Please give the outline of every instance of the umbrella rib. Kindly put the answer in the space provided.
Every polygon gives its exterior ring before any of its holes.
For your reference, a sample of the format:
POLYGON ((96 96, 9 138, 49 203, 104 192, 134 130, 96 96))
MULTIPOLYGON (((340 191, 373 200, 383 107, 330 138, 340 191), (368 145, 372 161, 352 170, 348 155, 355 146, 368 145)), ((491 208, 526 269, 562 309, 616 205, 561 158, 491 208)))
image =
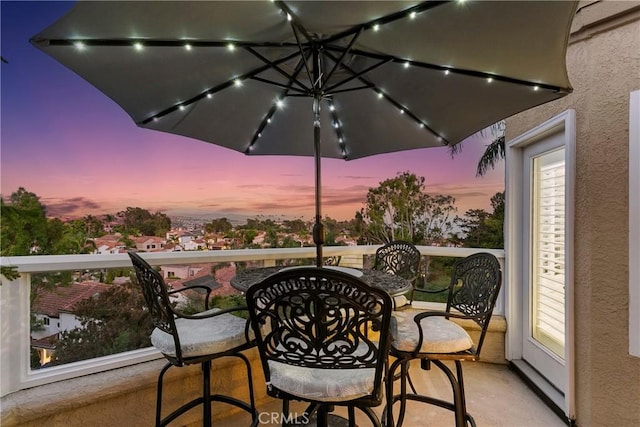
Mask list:
MULTIPOLYGON (((293 76, 289 74, 280 67, 250 47, 247 47, 246 50, 255 56, 266 64, 272 66, 270 67, 290 80, 293 76)), ((293 83, 294 83, 304 90, 306 91, 310 90, 305 85, 297 79, 293 79, 293 83)), ((265 82, 269 83, 266 79, 265 82)))
MULTIPOLYGON (((419 124, 419 125, 427 130, 437 137, 439 141, 446 145, 450 145, 449 141, 419 118, 406 107, 404 106, 384 92, 373 83, 368 80, 361 75, 356 77, 365 85, 375 90, 378 95, 383 97, 394 106, 399 109, 400 112, 410 117, 419 124)), ((356 72, 346 65, 342 66, 349 72, 353 74, 357 74, 356 72)), ((326 55, 333 59, 333 55, 326 51, 326 55)))
POLYGON ((334 91, 334 89, 347 83, 377 68, 392 61, 393 61, 392 57, 382 60, 378 63, 371 66, 361 71, 356 73, 352 70, 348 70, 353 73, 350 77, 338 82, 326 89, 326 92, 331 93, 338 93, 346 91, 344 90, 334 91))
MULTIPOLYGON (((324 80, 326 84, 331 78, 334 73, 339 66, 341 66, 344 61, 344 59, 351 49, 353 45, 362 33, 363 29, 362 26, 353 36, 347 47, 344 50, 338 60, 334 64, 334 65, 324 80)), ((329 91, 329 89, 326 90, 329 91)))
POLYGON ((419 13, 451 2, 451 0, 445 0, 441 1, 426 1, 402 11, 396 12, 356 26, 323 40, 323 43, 330 43, 366 29, 367 30, 372 30, 375 26, 387 24, 394 21, 406 18, 408 16, 413 13, 419 13))
MULTIPOLYGON (((210 96, 235 84, 235 82, 251 78, 272 67, 268 65, 263 65, 263 66, 224 82, 212 88, 210 88, 182 102, 178 103, 166 108, 155 114, 144 119, 137 124, 142 125, 147 124, 181 108, 183 108, 194 103, 210 96)), ((277 60, 273 64, 279 64, 287 61, 299 55, 299 53, 295 52, 277 60)))
MULTIPOLYGON (((260 137, 262 132, 269 122, 274 115, 277 109, 277 103, 271 107, 262 121, 259 126, 246 150, 243 152, 248 155, 253 148, 256 142, 260 137)), ((288 92, 293 89, 291 87, 293 81, 297 79, 297 77, 301 71, 304 64, 306 64, 306 59, 303 51, 302 56, 290 78, 289 82, 289 86, 285 88, 279 99, 283 99, 285 97, 290 96, 288 92)))
MULTIPOLYGON (((303 96, 308 96, 308 89, 304 87, 304 90, 298 88, 294 88, 282 83, 281 83, 264 78, 256 76, 251 76, 253 77, 249 77, 249 79, 259 81, 268 84, 298 92, 299 93, 303 96)), ((289 96, 293 96, 291 95, 286 95, 289 96)))
MULTIPOLYGON (((474 70, 470 70, 459 68, 403 59, 389 55, 373 53, 352 48, 351 53, 355 55, 392 62, 406 64, 412 66, 457 74, 486 79, 490 78, 495 80, 534 88, 545 89, 560 93, 570 93, 573 91, 569 88, 564 88, 548 84, 523 80, 497 74, 493 74, 474 70)), ((325 46, 326 50, 341 52, 343 48, 332 46, 325 46)))

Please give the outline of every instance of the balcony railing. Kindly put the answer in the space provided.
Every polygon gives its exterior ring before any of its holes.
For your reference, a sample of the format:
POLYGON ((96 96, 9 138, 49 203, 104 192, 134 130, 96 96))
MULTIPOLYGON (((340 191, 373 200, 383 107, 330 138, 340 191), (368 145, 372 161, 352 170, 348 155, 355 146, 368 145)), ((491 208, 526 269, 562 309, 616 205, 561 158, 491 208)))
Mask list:
MULTIPOLYGON (((161 358, 160 354, 153 348, 142 349, 36 370, 30 369, 30 304, 31 274, 49 272, 94 270, 132 267, 127 254, 112 255, 72 255, 5 257, 1 259, 2 266, 15 266, 20 274, 18 279, 9 281, 4 278, 0 291, 0 324, 1 328, 0 345, 0 397, 23 389, 161 358)), ((242 262, 260 262, 265 266, 274 266, 279 259, 314 259, 315 247, 304 248, 270 249, 248 249, 238 250, 146 253, 145 257, 151 265, 242 262)), ((378 246, 340 246, 323 248, 325 257, 342 256, 341 266, 362 267, 365 256, 373 255, 378 246)), ((418 246, 423 256, 440 257, 463 257, 479 251, 487 251, 493 253, 504 267, 504 250, 418 246)), ((504 293, 510 284, 504 283, 494 314, 504 315, 504 293)))

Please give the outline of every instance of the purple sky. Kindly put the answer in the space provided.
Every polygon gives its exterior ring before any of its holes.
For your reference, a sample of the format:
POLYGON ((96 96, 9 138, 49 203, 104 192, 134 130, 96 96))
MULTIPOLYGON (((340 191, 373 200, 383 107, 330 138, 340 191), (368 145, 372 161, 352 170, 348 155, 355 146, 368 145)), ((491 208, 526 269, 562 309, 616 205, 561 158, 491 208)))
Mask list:
MULTIPOLYGON (((50 214, 74 216, 117 212, 129 206, 164 212, 170 215, 199 215, 208 217, 274 215, 290 218, 312 219, 314 210, 313 158, 259 156, 249 157, 231 150, 183 137, 137 128, 126 113, 99 91, 48 56, 29 44, 29 38, 62 16, 73 4, 58 2, 15 2, 1 1, 1 54, 9 63, 1 63, 1 132, 0 163, 1 193, 5 198, 21 186, 38 195, 50 214)), ((462 154, 452 159, 447 148, 432 148, 380 155, 348 162, 330 159, 322 159, 323 214, 339 220, 353 218, 356 211, 363 207, 367 191, 400 172, 409 171, 426 178, 427 192, 454 195, 459 216, 472 207, 490 210, 490 196, 504 189, 504 169, 503 164, 483 178, 475 178, 475 167, 486 143, 481 137, 466 141, 462 154)))

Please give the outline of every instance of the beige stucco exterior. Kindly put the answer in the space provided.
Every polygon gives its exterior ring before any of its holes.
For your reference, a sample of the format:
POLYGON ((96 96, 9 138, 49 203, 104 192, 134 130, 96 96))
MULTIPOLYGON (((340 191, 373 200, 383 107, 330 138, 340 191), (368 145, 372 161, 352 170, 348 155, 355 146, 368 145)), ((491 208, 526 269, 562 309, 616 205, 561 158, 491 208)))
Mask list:
POLYGON ((576 148, 574 268, 575 340, 575 399, 576 421, 578 426, 640 426, 640 358, 629 356, 629 313, 628 201, 629 141, 629 93, 640 88, 640 2, 618 1, 582 2, 573 23, 572 35, 567 55, 567 67, 574 92, 567 97, 509 118, 506 122, 506 143, 569 108, 576 111, 576 148))

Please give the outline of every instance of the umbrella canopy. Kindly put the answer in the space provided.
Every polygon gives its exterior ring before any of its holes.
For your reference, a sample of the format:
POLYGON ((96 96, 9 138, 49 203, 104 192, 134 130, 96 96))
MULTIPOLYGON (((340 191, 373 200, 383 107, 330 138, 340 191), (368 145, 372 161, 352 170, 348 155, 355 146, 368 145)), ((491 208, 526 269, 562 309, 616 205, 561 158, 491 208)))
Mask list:
POLYGON ((320 157, 351 159, 397 151, 454 144, 508 116, 561 97, 571 92, 565 65, 566 46, 577 1, 438 1, 410 2, 355 1, 113 2, 79 2, 69 13, 31 39, 33 44, 80 75, 120 105, 140 127, 187 136, 253 155, 299 155, 316 157, 316 228, 314 232, 320 266, 322 238, 320 206, 320 157))

